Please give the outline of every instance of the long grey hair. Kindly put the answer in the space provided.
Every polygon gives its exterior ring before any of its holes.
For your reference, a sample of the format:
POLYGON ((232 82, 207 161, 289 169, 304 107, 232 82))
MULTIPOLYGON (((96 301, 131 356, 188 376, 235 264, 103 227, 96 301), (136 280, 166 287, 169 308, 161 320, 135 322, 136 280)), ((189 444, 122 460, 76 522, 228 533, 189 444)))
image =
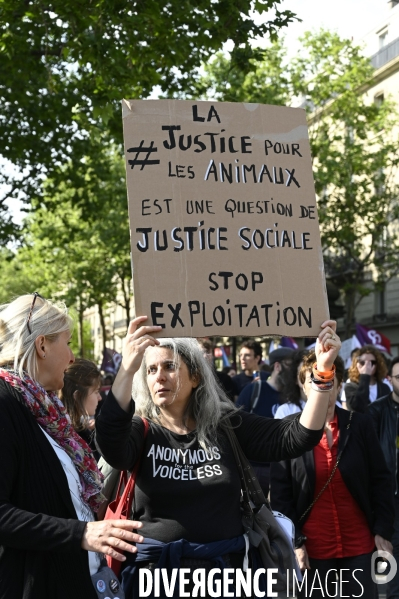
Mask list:
MULTIPOLYGON (((196 431, 199 444, 205 449, 216 444, 216 431, 219 424, 237 411, 232 402, 226 395, 214 374, 212 368, 203 355, 201 347, 195 339, 189 338, 165 338, 160 340, 160 347, 168 348, 173 351, 175 363, 179 367, 181 359, 187 367, 191 378, 195 378, 199 383, 192 393, 183 417, 183 424, 187 424, 190 417, 196 422, 196 431)), ((147 383, 147 371, 146 350, 140 369, 135 375, 133 385, 133 397, 136 403, 137 411, 144 417, 159 423, 159 414, 153 401, 147 383)))

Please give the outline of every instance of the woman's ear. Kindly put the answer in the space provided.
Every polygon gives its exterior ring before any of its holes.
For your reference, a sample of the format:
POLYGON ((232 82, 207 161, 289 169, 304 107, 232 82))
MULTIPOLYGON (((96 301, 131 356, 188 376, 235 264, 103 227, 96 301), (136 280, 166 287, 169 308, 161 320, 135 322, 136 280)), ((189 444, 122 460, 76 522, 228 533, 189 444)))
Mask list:
POLYGON ((198 374, 194 374, 191 378, 193 386, 194 389, 198 387, 200 383, 201 380, 199 375, 198 374))
POLYGON ((46 355, 46 347, 45 338, 42 334, 35 339, 35 347, 37 355, 38 358, 45 359, 46 355))

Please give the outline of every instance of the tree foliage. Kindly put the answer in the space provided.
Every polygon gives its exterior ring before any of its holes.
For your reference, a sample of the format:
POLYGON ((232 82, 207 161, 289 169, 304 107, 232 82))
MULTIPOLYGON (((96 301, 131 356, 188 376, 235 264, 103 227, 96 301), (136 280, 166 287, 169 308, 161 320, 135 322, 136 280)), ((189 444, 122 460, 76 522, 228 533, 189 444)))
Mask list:
POLYGON ((318 35, 306 34, 303 40, 303 52, 295 58, 291 68, 293 87, 304 98, 310 117, 310 138, 314 162, 315 182, 327 276, 344 291, 346 306, 346 336, 350 334, 356 303, 399 272, 397 227, 399 216, 397 177, 399 160, 398 147, 398 115, 394 104, 388 100, 381 104, 368 101, 364 94, 373 76, 373 69, 369 60, 362 55, 361 49, 349 40, 342 40, 335 34, 322 31, 318 35))
MULTIPOLYGON (((87 186, 83 190, 75 189, 66 180, 55 192, 51 179, 44 184, 44 205, 35 207, 25 221, 22 246, 13 255, 8 255, 11 269, 21 273, 22 281, 25 273, 29 273, 29 289, 17 286, 15 294, 37 290, 46 297, 53 297, 64 300, 68 306, 75 307, 79 332, 80 354, 84 354, 84 336, 83 313, 88 307, 97 306, 102 317, 103 347, 106 341, 105 306, 122 296, 121 304, 128 313, 131 296, 131 274, 129 230, 123 160, 112 152, 109 156, 108 172, 94 198, 89 197, 90 202, 98 208, 89 218, 82 218, 82 210, 73 200, 82 193, 90 195, 91 189, 89 178, 90 160, 84 166, 87 178, 87 186)), ((10 295, 14 284, 3 288, 10 295)))
POLYGON ((221 55, 206 67, 206 73, 199 85, 215 91, 219 100, 300 104, 308 112, 310 139, 322 241, 327 275, 344 293, 346 306, 347 336, 350 331, 356 302, 399 272, 398 254, 399 250, 398 226, 399 214, 397 178, 398 174, 398 115, 393 103, 388 100, 381 104, 368 101, 364 93, 372 81, 373 69, 369 60, 363 56, 362 50, 351 41, 340 38, 337 34, 322 30, 317 33, 307 33, 302 39, 302 49, 289 63, 280 45, 276 44, 266 51, 262 61, 252 59, 252 70, 245 74, 221 55))
POLYGON ((28 201, 35 196, 41 197, 43 181, 60 173, 60 166, 70 165, 71 177, 77 172, 79 164, 88 156, 99 157, 103 148, 111 143, 120 144, 122 138, 119 102, 123 97, 146 98, 157 85, 166 93, 189 88, 195 71, 229 40, 233 43, 235 60, 244 68, 252 54, 250 41, 257 37, 276 36, 279 29, 293 20, 294 14, 290 10, 278 11, 281 0, 171 0, 164 2, 159 0, 113 1, 52 0, 44 4, 38 0, 3 0, 0 4, 0 100, 2 108, 0 120, 1 157, 17 168, 18 175, 3 168, 0 172, 0 189, 5 191, 0 199, 0 214, 4 219, 0 232, 5 239, 11 232, 11 224, 6 217, 6 200, 19 198, 28 201))

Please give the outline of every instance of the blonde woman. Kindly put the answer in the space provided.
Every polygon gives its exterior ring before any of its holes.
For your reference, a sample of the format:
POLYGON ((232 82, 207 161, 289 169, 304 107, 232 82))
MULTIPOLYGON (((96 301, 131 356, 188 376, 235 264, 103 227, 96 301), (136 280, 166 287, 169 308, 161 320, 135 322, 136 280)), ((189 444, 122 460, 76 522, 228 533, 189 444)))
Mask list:
POLYGON ((120 555, 116 548, 129 552, 137 551, 131 542, 140 542, 143 538, 131 531, 141 526, 138 522, 126 521, 95 522, 95 514, 102 502, 102 478, 89 447, 74 430, 69 417, 56 393, 64 386, 64 373, 75 360, 70 348, 71 322, 64 305, 51 303, 36 293, 22 296, 0 309, 0 599, 95 599, 97 595, 90 577, 99 568, 99 554, 120 555))

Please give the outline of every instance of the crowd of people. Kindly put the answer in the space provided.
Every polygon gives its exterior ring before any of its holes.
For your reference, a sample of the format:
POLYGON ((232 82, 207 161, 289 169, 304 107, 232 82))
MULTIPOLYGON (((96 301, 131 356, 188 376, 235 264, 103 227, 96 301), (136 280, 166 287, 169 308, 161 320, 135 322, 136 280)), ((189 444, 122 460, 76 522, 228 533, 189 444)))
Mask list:
MULTIPOLYGON (((189 572, 189 589, 194 589, 196 569, 210 570, 217 564, 222 568, 245 569, 245 564, 259 564, 259 553, 243 533, 240 508, 241 482, 228 432, 233 431, 273 508, 292 519, 295 526, 295 550, 300 570, 319 573, 320 589, 314 588, 312 598, 334 596, 340 571, 347 570, 358 574, 340 583, 342 596, 376 597, 376 586, 372 579, 371 557, 376 549, 399 556, 398 443, 399 357, 387 364, 384 356, 372 345, 357 349, 347 372, 339 355, 341 345, 334 321, 322 322, 314 351, 279 348, 269 354, 267 365, 262 365, 262 345, 252 340, 242 344, 239 356, 242 372, 216 372, 211 340, 157 338, 162 327, 148 325, 144 315, 133 319, 128 330, 117 377, 104 381, 97 366, 89 360, 75 358, 70 348, 72 324, 64 305, 46 300, 37 293, 20 297, 0 309, 0 391, 2 467, 0 471, 0 599, 51 599, 99 597, 92 579, 102 565, 104 554, 122 563, 120 581, 127 599, 139 598, 140 570, 184 568, 189 572), (139 463, 132 513, 127 520, 102 520, 109 493, 104 494, 104 477, 97 464, 100 457, 113 471, 131 470, 139 463)), ((388 599, 399 599, 399 576, 395 576, 388 588, 388 599)))

